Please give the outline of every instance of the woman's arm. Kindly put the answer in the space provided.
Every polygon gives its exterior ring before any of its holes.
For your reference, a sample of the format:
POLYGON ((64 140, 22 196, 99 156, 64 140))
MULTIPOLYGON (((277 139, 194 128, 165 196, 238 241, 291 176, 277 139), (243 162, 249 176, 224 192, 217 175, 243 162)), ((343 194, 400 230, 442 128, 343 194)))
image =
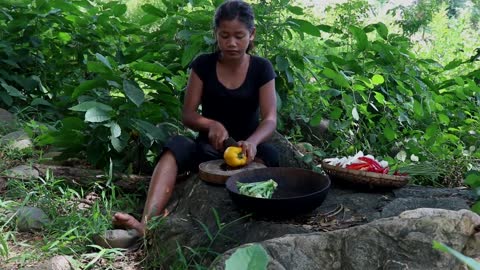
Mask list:
POLYGON ((203 131, 208 132, 209 141, 215 149, 219 150, 223 148, 223 141, 228 137, 228 133, 224 126, 217 121, 201 116, 198 112, 198 108, 200 104, 203 91, 203 83, 196 73, 192 70, 190 74, 183 105, 182 116, 182 121, 184 125, 196 131, 203 131))
POLYGON ((259 99, 260 107, 261 121, 259 125, 253 134, 245 141, 240 143, 246 154, 248 158, 248 162, 252 161, 256 154, 256 149, 257 145, 265 141, 272 135, 276 128, 277 122, 276 104, 275 81, 273 78, 272 80, 265 84, 260 88, 260 94, 259 99))

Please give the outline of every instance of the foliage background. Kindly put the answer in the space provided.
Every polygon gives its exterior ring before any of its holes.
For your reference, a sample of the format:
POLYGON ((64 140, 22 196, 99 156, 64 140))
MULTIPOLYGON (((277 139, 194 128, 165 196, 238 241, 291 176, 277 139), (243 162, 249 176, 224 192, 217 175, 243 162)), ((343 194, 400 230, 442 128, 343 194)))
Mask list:
MULTIPOLYGON (((304 158, 315 163, 323 157, 351 155, 360 150, 373 154, 389 161, 394 167, 416 162, 430 162, 429 168, 449 162, 438 174, 441 184, 457 185, 464 171, 474 167, 479 156, 479 106, 478 22, 475 15, 480 4, 476 1, 420 1, 413 7, 390 7, 387 1, 348 1, 320 10, 285 0, 251 1, 256 13, 257 33, 255 53, 271 60, 278 74, 277 85, 280 121, 279 130, 295 142, 308 142, 309 153, 304 158), (328 122, 328 132, 323 130, 328 122)), ((37 147, 61 150, 63 157, 80 156, 99 168, 104 167, 112 160, 116 170, 148 174, 161 146, 170 135, 178 133, 194 136, 192 131, 184 129, 179 122, 180 108, 188 74, 188 64, 196 55, 214 50, 211 16, 221 0, 171 1, 137 1, 38 0, 34 1, 13 1, 1 6, 0 29, 0 105, 16 113, 27 123, 26 130, 35 138, 37 147)))
MULTIPOLYGON (((113 172, 149 174, 158 152, 170 135, 177 134, 195 136, 194 132, 183 127, 179 121, 182 101, 188 75, 188 64, 199 54, 213 51, 215 47, 212 31, 212 14, 222 0, 0 0, 0 106, 16 114, 22 127, 34 140, 35 148, 19 153, 0 145, 0 156, 7 161, 0 166, 2 170, 17 162, 23 162, 59 150, 62 158, 76 157, 87 161, 91 166, 106 170, 110 178, 106 183, 93 182, 91 187, 76 189, 50 174, 39 182, 9 181, 8 194, 0 199, 0 257, 25 264, 55 254, 73 254, 81 269, 100 267, 101 261, 112 260, 121 253, 115 249, 103 249, 91 245, 91 235, 109 228, 111 213, 116 211, 137 212, 143 200, 142 194, 126 194, 110 183, 113 172), (49 216, 55 217, 35 252, 24 252, 13 258, 11 247, 19 244, 11 220, 3 211, 14 209, 20 204, 50 209, 49 216), (99 198, 90 210, 80 213, 73 203, 91 194, 97 194, 99 198)), ((301 148, 313 169, 325 157, 353 155, 360 150, 389 161, 392 170, 408 171, 417 184, 440 186, 470 185, 479 195, 480 117, 480 32, 479 28, 480 0, 419 0, 413 5, 397 5, 398 1, 335 1, 336 5, 314 5, 315 1, 251 0, 256 14, 257 33, 254 53, 267 58, 272 62, 278 75, 276 82, 279 104, 279 131, 301 148)), ((196 250, 186 247, 193 254, 188 263, 179 247, 179 268, 203 269, 201 265, 191 265, 198 256, 212 251, 206 249, 196 250)), ((480 213, 480 201, 471 209, 480 213)), ((2 126, 1 135, 11 131, 2 126)), ((105 269, 120 268, 106 264, 105 269)))

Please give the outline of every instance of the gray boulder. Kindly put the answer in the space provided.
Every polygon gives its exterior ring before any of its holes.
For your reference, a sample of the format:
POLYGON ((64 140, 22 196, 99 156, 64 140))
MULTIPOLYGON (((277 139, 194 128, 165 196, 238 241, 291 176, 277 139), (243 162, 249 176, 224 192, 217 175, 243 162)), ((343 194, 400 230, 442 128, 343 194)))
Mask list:
MULTIPOLYGON (((461 263, 452 256, 433 249, 432 244, 433 240, 446 244, 452 248, 468 255, 479 254, 480 250, 477 229, 480 224, 480 216, 468 210, 453 211, 437 209, 422 208, 404 212, 398 216, 378 220, 364 225, 342 230, 319 233, 288 235, 278 238, 265 241, 260 243, 268 252, 270 259, 268 269, 323 269, 327 270, 340 269, 364 270, 375 269, 416 269, 420 270, 439 269, 464 269, 461 263)), ((226 252, 215 264, 213 269, 224 269, 224 262, 236 249, 226 252)))

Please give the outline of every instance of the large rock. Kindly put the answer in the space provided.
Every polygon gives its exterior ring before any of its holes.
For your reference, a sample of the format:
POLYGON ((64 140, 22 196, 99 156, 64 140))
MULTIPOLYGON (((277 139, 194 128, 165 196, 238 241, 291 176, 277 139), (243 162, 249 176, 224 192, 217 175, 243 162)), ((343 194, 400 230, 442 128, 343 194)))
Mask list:
MULTIPOLYGON (((480 216, 468 210, 452 211, 447 210, 424 208, 403 212, 400 216, 377 220, 368 224, 347 229, 329 232, 291 235, 265 241, 260 244, 267 250, 270 257, 268 269, 323 269, 327 270, 342 269, 362 270, 377 269, 416 269, 420 270, 439 269, 465 269, 459 261, 453 257, 432 248, 432 240, 443 243, 454 249, 470 255, 480 253, 480 244, 477 231, 480 224, 480 216)), ((224 269, 224 262, 235 250, 231 250, 215 263, 214 269, 224 269)))
POLYGON ((25 180, 38 179, 40 176, 39 172, 34 168, 32 166, 24 165, 20 165, 9 169, 2 172, 2 176, 6 177, 7 178, 13 178, 25 180))
POLYGON ((4 109, 0 108, 0 124, 3 125, 13 125, 15 120, 15 118, 13 114, 8 111, 4 109))
POLYGON ((281 134, 275 131, 269 141, 269 143, 273 144, 280 154, 280 158, 279 162, 281 167, 293 167, 309 169, 313 166, 305 162, 302 158, 303 154, 297 150, 295 146, 291 143, 281 134))
POLYGON ((234 205, 223 186, 211 186, 194 177, 177 185, 170 205, 176 205, 163 226, 159 226, 151 231, 148 235, 150 245, 146 264, 154 268, 169 265, 175 258, 177 244, 194 248, 210 246, 210 250, 221 253, 245 243, 258 242, 280 237, 289 234, 303 234, 307 233, 338 230, 364 224, 381 218, 395 216, 406 210, 426 207, 451 210, 468 209, 475 199, 475 194, 470 190, 452 188, 448 189, 430 188, 415 186, 407 186, 403 188, 394 190, 362 190, 333 186, 323 204, 310 214, 286 220, 268 218, 256 216, 246 216, 248 214, 234 205), (219 233, 227 237, 218 237, 212 245, 206 233, 207 229, 210 236, 219 233), (214 218, 218 214, 219 220, 214 218))
POLYGON ((15 149, 21 150, 32 146, 33 144, 31 140, 28 136, 28 134, 23 131, 17 131, 7 134, 0 138, 0 144, 6 144, 15 149))

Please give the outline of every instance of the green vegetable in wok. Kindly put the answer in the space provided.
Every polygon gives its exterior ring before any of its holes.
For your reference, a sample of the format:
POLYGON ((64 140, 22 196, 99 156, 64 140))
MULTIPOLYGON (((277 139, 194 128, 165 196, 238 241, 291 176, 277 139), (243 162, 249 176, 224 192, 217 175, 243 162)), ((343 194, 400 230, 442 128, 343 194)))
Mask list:
POLYGON ((268 179, 270 180, 258 182, 246 183, 237 182, 236 184, 240 194, 253 197, 260 198, 271 198, 274 192, 278 185, 273 179, 268 179))

